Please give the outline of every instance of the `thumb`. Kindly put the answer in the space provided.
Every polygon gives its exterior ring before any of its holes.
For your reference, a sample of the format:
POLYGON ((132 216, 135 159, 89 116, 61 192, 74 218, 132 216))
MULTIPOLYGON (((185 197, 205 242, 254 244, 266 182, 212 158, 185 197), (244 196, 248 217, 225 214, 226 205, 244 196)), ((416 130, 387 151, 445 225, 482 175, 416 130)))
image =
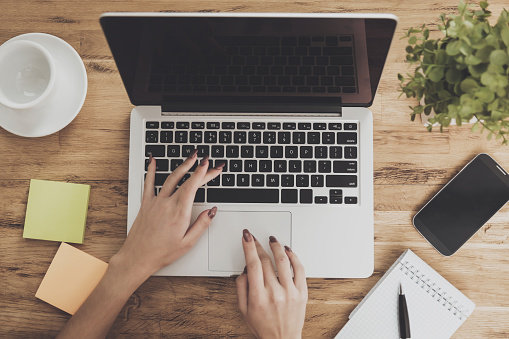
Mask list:
POLYGON ((190 227, 186 233, 185 238, 193 246, 197 241, 203 233, 209 226, 212 220, 215 216, 217 212, 217 207, 214 206, 212 209, 206 210, 200 213, 200 214, 195 221, 190 227))

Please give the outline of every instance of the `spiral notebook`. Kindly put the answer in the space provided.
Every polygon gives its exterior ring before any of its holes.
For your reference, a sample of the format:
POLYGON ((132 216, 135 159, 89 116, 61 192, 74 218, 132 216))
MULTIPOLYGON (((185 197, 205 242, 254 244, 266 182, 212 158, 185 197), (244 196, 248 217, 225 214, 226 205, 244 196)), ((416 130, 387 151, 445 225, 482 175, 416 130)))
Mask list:
POLYGON ((399 338, 398 305, 399 284, 401 283, 406 296, 412 339, 429 338, 450 338, 454 333, 474 310, 475 304, 410 250, 408 249, 396 261, 353 311, 350 315, 347 323, 335 338, 363 338, 392 339, 399 338))

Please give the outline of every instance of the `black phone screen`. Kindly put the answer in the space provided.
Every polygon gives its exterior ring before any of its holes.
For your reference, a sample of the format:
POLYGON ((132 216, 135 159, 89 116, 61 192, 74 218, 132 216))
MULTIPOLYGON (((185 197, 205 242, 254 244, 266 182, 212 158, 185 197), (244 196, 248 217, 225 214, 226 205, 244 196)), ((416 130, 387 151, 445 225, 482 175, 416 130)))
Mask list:
POLYGON ((509 199, 509 176, 492 158, 485 154, 480 154, 465 167, 414 217, 414 225, 425 238, 440 252, 445 255, 451 255, 455 252, 489 220, 509 199))

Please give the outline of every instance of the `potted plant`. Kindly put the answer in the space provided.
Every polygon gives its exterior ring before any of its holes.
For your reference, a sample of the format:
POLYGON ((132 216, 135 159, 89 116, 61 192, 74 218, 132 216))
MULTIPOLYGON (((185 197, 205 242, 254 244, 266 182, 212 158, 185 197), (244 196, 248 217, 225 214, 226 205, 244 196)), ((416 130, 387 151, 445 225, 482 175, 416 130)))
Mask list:
POLYGON ((441 130, 453 123, 460 125, 465 122, 475 121, 471 131, 476 131, 480 126, 489 131, 488 140, 495 136, 505 144, 509 141, 509 20, 508 10, 503 9, 496 24, 492 26, 487 20, 491 15, 486 1, 480 1, 480 9, 470 11, 471 6, 461 1, 458 6, 458 15, 440 15, 441 24, 437 25, 444 37, 436 39, 430 39, 430 30, 424 25, 419 28, 409 28, 404 38, 408 39, 406 60, 413 69, 405 76, 398 74, 401 94, 405 94, 407 98, 416 98, 419 103, 411 108, 411 121, 423 113, 429 117, 427 128, 430 132, 434 125, 439 125, 441 130))

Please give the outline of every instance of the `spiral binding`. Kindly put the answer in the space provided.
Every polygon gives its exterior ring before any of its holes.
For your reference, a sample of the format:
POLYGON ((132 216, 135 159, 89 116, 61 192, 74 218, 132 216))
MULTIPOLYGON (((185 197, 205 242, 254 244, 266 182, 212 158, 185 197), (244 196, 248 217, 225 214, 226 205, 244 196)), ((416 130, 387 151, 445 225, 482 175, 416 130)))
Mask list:
POLYGON ((399 270, 401 271, 433 298, 435 300, 454 315, 460 320, 464 320, 470 312, 464 305, 460 303, 439 286, 438 286, 427 277, 425 273, 416 268, 407 261, 399 263, 399 270))

